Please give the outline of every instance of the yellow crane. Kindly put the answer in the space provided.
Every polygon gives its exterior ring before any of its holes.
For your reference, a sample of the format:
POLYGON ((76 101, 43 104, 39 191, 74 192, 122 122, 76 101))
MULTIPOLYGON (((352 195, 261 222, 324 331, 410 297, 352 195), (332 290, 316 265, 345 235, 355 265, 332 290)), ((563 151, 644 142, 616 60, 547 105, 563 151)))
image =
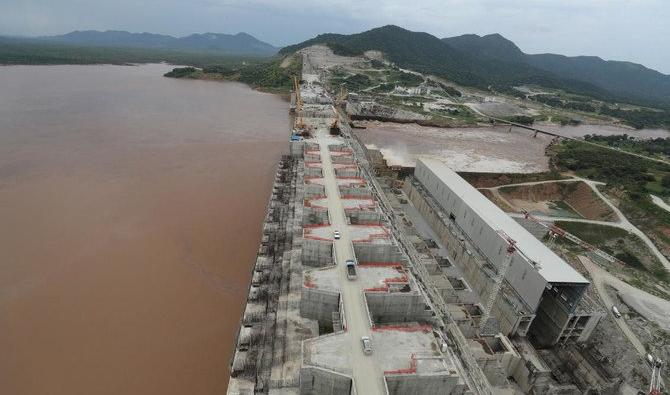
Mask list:
POLYGON ((294 82, 295 102, 295 106, 296 116, 294 126, 297 129, 304 129, 304 124, 302 118, 302 106, 303 104, 300 92, 300 84, 297 76, 294 76, 294 82))

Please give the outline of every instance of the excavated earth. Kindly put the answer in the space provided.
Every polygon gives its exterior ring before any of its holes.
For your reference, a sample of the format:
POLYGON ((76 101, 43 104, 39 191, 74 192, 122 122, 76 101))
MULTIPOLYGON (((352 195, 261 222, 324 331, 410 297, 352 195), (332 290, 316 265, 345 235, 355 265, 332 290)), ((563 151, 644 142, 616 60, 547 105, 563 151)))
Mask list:
POLYGON ((548 215, 554 214, 555 206, 562 207, 562 210, 571 211, 579 216, 587 219, 608 221, 617 219, 611 209, 583 182, 563 182, 549 183, 499 188, 499 195, 517 211, 525 210, 532 212, 538 212, 548 215))

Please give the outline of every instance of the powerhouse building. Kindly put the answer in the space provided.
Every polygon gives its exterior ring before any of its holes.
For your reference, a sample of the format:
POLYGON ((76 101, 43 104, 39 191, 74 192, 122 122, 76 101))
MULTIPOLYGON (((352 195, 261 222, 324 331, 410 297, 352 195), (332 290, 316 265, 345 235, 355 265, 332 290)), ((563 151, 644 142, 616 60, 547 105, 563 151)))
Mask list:
MULTIPOLYGON (((485 265, 495 273, 507 258, 508 238, 514 240, 516 249, 511 258, 511 263, 505 275, 504 289, 511 289, 515 295, 531 312, 520 326, 518 318, 504 315, 518 315, 518 309, 495 306, 491 314, 503 322, 518 322, 509 327, 509 335, 528 335, 534 338, 538 344, 548 346, 572 340, 586 341, 603 313, 591 308, 591 303, 585 296, 589 281, 445 164, 437 159, 422 158, 417 161, 414 175, 425 191, 443 210, 442 215, 446 216, 477 250, 478 254, 484 257, 487 262, 481 269, 463 268, 464 275, 473 283, 481 283, 484 277, 492 278, 490 270, 484 270, 485 265)), ((489 281, 487 288, 491 288, 493 282, 489 281)))

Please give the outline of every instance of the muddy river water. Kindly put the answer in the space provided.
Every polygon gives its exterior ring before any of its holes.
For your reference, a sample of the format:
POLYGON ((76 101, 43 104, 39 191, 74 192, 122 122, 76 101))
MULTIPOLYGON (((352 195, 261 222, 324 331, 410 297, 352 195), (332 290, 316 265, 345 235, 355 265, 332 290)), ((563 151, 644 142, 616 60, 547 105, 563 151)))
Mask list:
MULTIPOLYGON (((456 171, 526 173, 548 171, 549 161, 544 151, 553 138, 539 133, 536 137, 530 130, 505 126, 488 127, 448 128, 425 127, 414 124, 387 123, 373 121, 359 123, 367 128, 354 130, 362 142, 370 147, 379 149, 388 164, 413 167, 420 156, 429 156, 442 160, 456 171)), ((654 129, 636 130, 608 125, 583 125, 575 126, 537 125, 542 129, 554 132, 562 136, 578 138, 588 134, 607 135, 617 135, 626 134, 642 139, 670 137, 670 132, 666 130, 654 129)))
POLYGON ((288 105, 277 96, 256 92, 241 84, 177 80, 161 77, 170 67, 166 65, 137 66, 34 66, 0 67, 0 333, 0 394, 225 394, 228 366, 277 161, 287 147, 288 105))

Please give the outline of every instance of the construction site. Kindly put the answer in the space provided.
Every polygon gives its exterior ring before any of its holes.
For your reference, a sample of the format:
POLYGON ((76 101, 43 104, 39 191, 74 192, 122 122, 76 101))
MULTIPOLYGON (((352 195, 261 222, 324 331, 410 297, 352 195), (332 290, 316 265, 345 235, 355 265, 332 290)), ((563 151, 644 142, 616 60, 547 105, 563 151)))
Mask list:
MULTIPOLYGON (((325 79, 331 65, 316 57, 322 51, 308 48, 302 51, 302 77, 295 81, 290 110, 294 115, 288 152, 279 163, 246 302, 231 364, 228 394, 324 395, 377 394, 661 394, 663 361, 640 354, 627 361, 636 379, 623 378, 616 368, 616 356, 601 352, 596 344, 603 322, 612 319, 608 307, 599 302, 589 278, 543 241, 560 232, 536 221, 533 214, 546 212, 547 206, 515 219, 486 196, 496 196, 514 201, 514 191, 477 189, 442 161, 430 156, 416 158, 411 167, 388 167, 379 151, 366 146, 351 129, 346 94, 328 91, 325 79)), ((611 209, 593 204, 573 210, 584 217, 611 218, 611 209)), ((587 260, 608 259, 609 255, 594 248, 587 260)), ((551 192, 569 202, 563 189, 551 192)))

